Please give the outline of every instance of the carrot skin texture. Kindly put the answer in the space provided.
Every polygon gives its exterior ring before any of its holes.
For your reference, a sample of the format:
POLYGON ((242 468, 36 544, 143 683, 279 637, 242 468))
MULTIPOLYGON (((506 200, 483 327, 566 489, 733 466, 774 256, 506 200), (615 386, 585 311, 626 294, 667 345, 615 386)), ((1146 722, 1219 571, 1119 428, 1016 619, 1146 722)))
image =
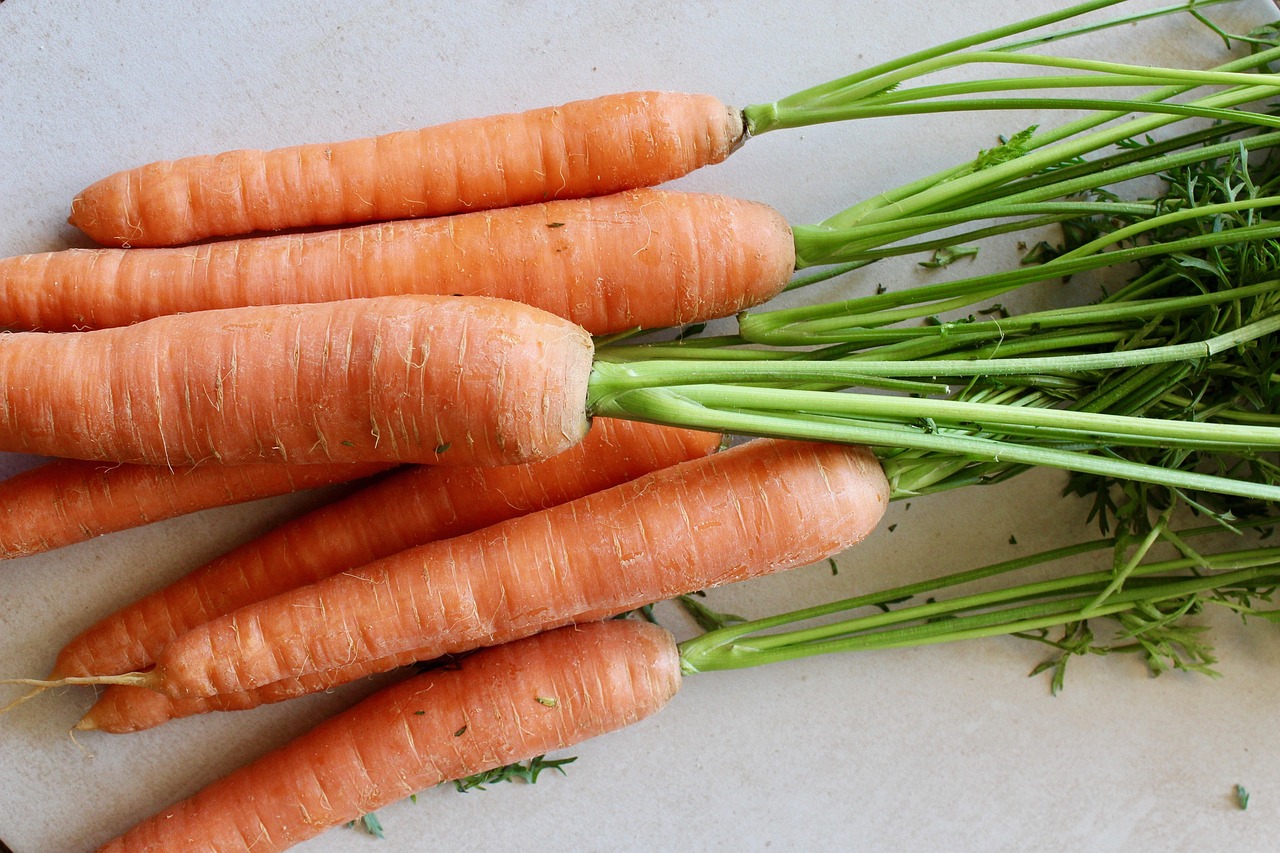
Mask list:
POLYGON ((245 606, 425 543, 471 532, 519 515, 565 502, 714 451, 722 438, 717 434, 598 417, 583 442, 549 459, 523 465, 486 468, 412 466, 391 474, 338 501, 298 517, 208 563, 170 585, 99 621, 63 647, 50 678, 118 674, 151 665, 162 648, 179 634, 245 606))
POLYGON ((284 746, 212 784, 194 796, 151 817, 103 847, 99 853, 138 853, 163 850, 278 851, 434 785, 563 748, 639 721, 662 708, 681 686, 679 656, 671 634, 653 624, 630 620, 616 620, 560 629, 469 655, 455 668, 440 668, 385 689, 284 746))
POLYGON ((16 329, 62 331, 122 326, 165 314, 255 305, 316 302, 415 293, 487 296, 525 302, 570 320, 599 336, 631 329, 676 326, 728 316, 772 298, 786 286, 795 264, 794 240, 785 218, 765 205, 717 195, 639 190, 600 198, 550 202, 425 220, 401 221, 329 231, 250 238, 175 249, 77 249, 0 259, 0 325, 16 329))
POLYGON ((64 460, 54 460, 0 481, 0 559, 28 556, 88 540, 95 537, 199 511, 297 491, 348 482, 382 472, 390 466, 382 463, 291 466, 267 463, 252 465, 202 466, 177 470, 165 467, 64 460))
POLYGON ((562 106, 466 120, 338 143, 295 146, 268 151, 244 150, 158 162, 112 175, 83 190, 72 202, 69 220, 101 245, 138 247, 178 245, 206 238, 292 228, 435 216, 470 210, 499 208, 556 199, 601 195, 662 183, 726 158, 744 139, 741 115, 710 96, 657 92, 633 92, 574 102, 562 106))
MULTIPOLYGON (((715 451, 722 437, 710 433, 598 418, 581 444, 550 459, 521 466, 486 468, 414 467, 395 473, 336 503, 314 511, 198 569, 185 578, 104 619, 63 648, 50 678, 127 672, 151 665, 164 646, 179 634, 236 609, 427 542, 466 533, 533 510, 558 504, 715 451)), ((243 710, 321 690, 366 674, 362 668, 347 679, 340 671, 295 679, 229 697, 177 700, 145 688, 119 685, 107 686, 77 727, 118 734, 142 731, 173 719, 212 711, 243 710)))
POLYGON ((862 447, 757 440, 721 453, 677 465, 602 492, 495 525, 466 536, 430 543, 239 610, 179 636, 159 654, 150 685, 176 699, 235 693, 339 669, 348 680, 366 663, 365 673, 508 641, 572 622, 591 621, 681 594, 811 563, 852 546, 874 528, 887 506, 889 486, 873 454, 862 447))
POLYGON ((216 461, 226 464, 272 461, 301 463, 400 462, 469 465, 511 464, 552 455, 579 441, 588 428, 585 403, 593 350, 590 336, 578 326, 531 307, 496 299, 404 296, 299 306, 285 305, 161 317, 129 327, 71 334, 15 333, 0 335, 0 450, 70 458, 180 466, 216 461))

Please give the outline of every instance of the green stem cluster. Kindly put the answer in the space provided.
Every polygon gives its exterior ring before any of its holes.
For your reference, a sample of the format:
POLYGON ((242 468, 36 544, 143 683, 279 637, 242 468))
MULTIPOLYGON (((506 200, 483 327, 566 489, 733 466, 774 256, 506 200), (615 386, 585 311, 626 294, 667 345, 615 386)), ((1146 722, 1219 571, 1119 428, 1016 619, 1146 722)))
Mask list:
MULTIPOLYGON (((853 206, 818 225, 795 228, 799 263, 833 264, 837 275, 884 257, 1059 222, 1069 241, 1021 268, 825 303, 741 314, 736 336, 600 348, 588 403, 595 414, 757 435, 862 443, 876 446, 899 496, 1003 478, 1032 465, 1062 467, 1103 491, 1118 483, 1144 483, 1198 507, 1201 493, 1265 502, 1280 500, 1280 484, 1270 458, 1280 446, 1274 402, 1276 332, 1280 330, 1280 222, 1267 217, 1280 203, 1280 168, 1270 153, 1280 137, 1274 116, 1239 106, 1275 91, 1280 78, 1258 72, 1280 56, 1280 46, 1261 47, 1208 73, 1155 69, 1144 80, 1159 87, 1122 106, 1144 112, 1133 119, 1104 108, 1060 127, 1026 132, 973 160, 853 206), (1141 274, 1096 304, 1014 316, 986 302, 1032 286, 1106 269, 1137 268, 1141 274), (1159 176, 1168 189, 1158 198, 1122 201, 1108 187, 1144 176, 1159 176), (1188 117, 1208 115, 1226 120, 1155 140, 1150 135, 1188 117)), ((797 111, 828 109, 835 101, 902 103, 907 92, 892 86, 931 70, 972 61, 1047 64, 1105 75, 1111 83, 1138 70, 1112 63, 1024 56, 1025 43, 959 55, 955 52, 1029 31, 1018 25, 921 53, 800 94, 786 104, 797 111)), ((1039 26, 1111 4, 1089 3, 1030 23, 1039 26)))

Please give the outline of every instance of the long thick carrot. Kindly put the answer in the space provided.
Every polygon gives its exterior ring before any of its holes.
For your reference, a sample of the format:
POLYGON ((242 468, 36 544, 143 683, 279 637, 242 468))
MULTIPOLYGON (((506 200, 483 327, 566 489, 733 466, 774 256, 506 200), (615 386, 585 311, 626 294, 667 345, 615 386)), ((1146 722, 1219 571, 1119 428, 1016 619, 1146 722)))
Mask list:
POLYGON ((453 667, 440 668, 384 689, 284 746, 212 784, 190 798, 160 812, 99 849, 101 853, 137 853, 162 850, 278 851, 429 787, 568 746, 641 720, 663 707, 681 686, 679 656, 671 634, 652 624, 631 620, 617 620, 568 627, 469 655, 453 667))
MULTIPOLYGON (((558 504, 714 451, 721 437, 708 433, 601 419, 580 445, 541 463, 485 469, 415 467, 393 474, 336 503, 322 507, 224 555, 174 583, 101 620, 65 646, 49 678, 123 673, 152 664, 160 650, 177 635, 239 608, 430 541, 466 533, 530 511, 558 504)), ((179 703, 143 688, 114 685, 106 689, 80 726, 113 732, 134 731, 206 709, 197 703, 179 703)), ((245 696, 246 708, 261 703, 245 696)))
POLYGON ((137 246, 176 245, 206 238, 286 228, 421 217, 609 193, 661 183, 725 158, 744 139, 742 116, 713 97, 655 92, 634 92, 569 103, 562 106, 464 121, 333 144, 311 144, 268 151, 244 150, 156 163, 112 175, 82 191, 73 201, 69 221, 102 245, 137 246))
POLYGON ((461 536, 428 544, 241 609, 179 636, 160 653, 154 670, 106 679, 155 689, 177 699, 235 693, 339 669, 345 677, 499 643, 572 622, 597 619, 661 599, 810 563, 851 546, 872 529, 886 508, 889 487, 871 452, 856 446, 761 440, 640 477, 629 483, 461 536))
POLYGON ((459 294, 505 298, 537 306, 581 325, 593 334, 680 325, 731 315, 772 298, 785 286, 796 262, 791 229, 780 214, 766 206, 724 196, 641 190, 594 199, 553 202, 425 220, 403 221, 338 230, 243 239, 175 249, 77 249, 0 259, 0 327, 57 331, 119 326, 166 314, 250 305, 315 302, 406 293, 459 294))
POLYGON ((0 558, 15 558, 40 553, 111 533, 202 510, 359 479, 387 469, 384 463, 291 465, 267 463, 246 465, 210 465, 176 470, 166 467, 65 460, 50 461, 0 481, 0 558))
POLYGON ((588 428, 585 402, 593 349, 589 335, 579 327, 540 310, 509 301, 471 297, 400 296, 300 306, 273 306, 162 317, 129 327, 71 334, 17 333, 0 336, 0 449, 40 455, 181 466, 204 462, 427 462, 443 464, 510 464, 551 455, 579 441, 588 428))

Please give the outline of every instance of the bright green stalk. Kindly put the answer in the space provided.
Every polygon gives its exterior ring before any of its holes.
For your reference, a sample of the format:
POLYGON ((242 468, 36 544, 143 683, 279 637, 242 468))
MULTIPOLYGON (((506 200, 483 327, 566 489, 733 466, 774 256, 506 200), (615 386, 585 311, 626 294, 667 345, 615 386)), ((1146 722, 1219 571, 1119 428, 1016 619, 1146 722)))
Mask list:
MULTIPOLYGON (((1198 555, 1146 563, 1135 561, 1118 583, 1113 572, 1092 572, 1007 586, 951 599, 921 603, 861 616, 779 631, 848 612, 934 594, 943 589, 1014 573, 1119 545, 1116 539, 1103 539, 1064 547, 966 572, 733 625, 700 635, 681 644, 682 661, 687 673, 738 668, 838 651, 896 648, 1019 633, 1080 622, 1084 620, 1169 606, 1172 614, 1183 615, 1197 597, 1228 589, 1260 590, 1280 584, 1280 548, 1249 548, 1210 556, 1198 555)), ((1210 526, 1176 534, 1177 541, 1219 530, 1210 526)))
MULTIPOLYGON (((783 412, 741 409, 734 393, 743 390, 725 386, 686 386, 679 389, 646 389, 629 391, 597 402, 594 414, 746 435, 779 436, 802 440, 824 441, 931 451, 952 457, 1055 468, 1105 477, 1157 484, 1168 488, 1209 492, 1267 501, 1280 501, 1280 487, 1118 459, 1077 450, 1021 444, 977 435, 930 431, 927 423, 920 428, 839 417, 839 411, 833 415, 793 414, 809 410, 797 406, 787 395, 824 394, 833 409, 844 395, 768 388, 768 397, 752 396, 752 402, 775 401, 783 412)), ((1091 447, 1095 442, 1086 440, 1083 444, 1091 447)))
MULTIPOLYGON (((770 104, 751 105, 744 109, 748 132, 752 134, 764 133, 783 126, 775 123, 779 114, 785 114, 789 109, 824 98, 831 92, 840 91, 857 96, 858 86, 903 68, 941 56, 1039 29, 1118 4, 1124 0, 1092 0, 1068 8, 992 29, 909 54, 826 83, 797 92, 770 104)), ((873 83, 870 94, 884 87, 873 83)))

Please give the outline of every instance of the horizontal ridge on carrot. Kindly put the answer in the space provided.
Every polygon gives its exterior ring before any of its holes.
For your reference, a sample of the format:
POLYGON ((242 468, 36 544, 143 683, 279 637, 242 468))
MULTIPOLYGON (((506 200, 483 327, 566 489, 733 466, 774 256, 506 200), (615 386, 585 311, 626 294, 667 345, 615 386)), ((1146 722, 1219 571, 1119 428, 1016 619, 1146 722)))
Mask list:
POLYGON ((640 190, 600 198, 545 203, 424 220, 402 221, 330 231, 251 238, 173 249, 77 249, 0 259, 0 327, 54 331, 121 326, 164 314, 252 305, 314 302, 415 293, 500 297, 530 304, 582 325, 593 334, 682 325, 727 316, 770 299, 784 288, 795 265, 790 228, 780 214, 764 205, 719 195, 640 190))
POLYGON ((888 484, 872 453, 858 446, 760 440, 646 475, 628 483, 462 536, 425 545, 238 610, 185 633, 167 645, 148 673, 102 678, 156 689, 177 699, 235 693, 286 680, 340 670, 346 680, 374 671, 506 641, 568 623, 598 619, 673 596, 811 563, 852 546, 873 529, 888 505, 888 484), (797 517, 806 521, 802 533, 794 528, 797 517))
POLYGON ((53 460, 0 481, 0 559, 29 556, 111 533, 202 510, 328 485, 348 482, 386 470, 389 466, 382 463, 289 465, 270 463, 246 465, 208 465, 182 469, 61 459, 53 460))
POLYGON ((639 721, 662 708, 681 686, 679 656, 672 635, 655 625, 628 619, 568 627, 469 655, 452 667, 438 668, 383 690, 298 738, 149 819, 99 849, 101 853, 188 849, 278 851, 436 784, 556 750, 639 721))
POLYGON ((124 328, 61 334, 27 332, 0 335, 0 450, 75 458, 176 465, 210 462, 427 462, 443 464, 510 464, 551 455, 579 441, 589 428, 585 404, 593 347, 585 330, 546 312, 503 299, 403 296, 299 306, 272 306, 161 317, 124 328))

